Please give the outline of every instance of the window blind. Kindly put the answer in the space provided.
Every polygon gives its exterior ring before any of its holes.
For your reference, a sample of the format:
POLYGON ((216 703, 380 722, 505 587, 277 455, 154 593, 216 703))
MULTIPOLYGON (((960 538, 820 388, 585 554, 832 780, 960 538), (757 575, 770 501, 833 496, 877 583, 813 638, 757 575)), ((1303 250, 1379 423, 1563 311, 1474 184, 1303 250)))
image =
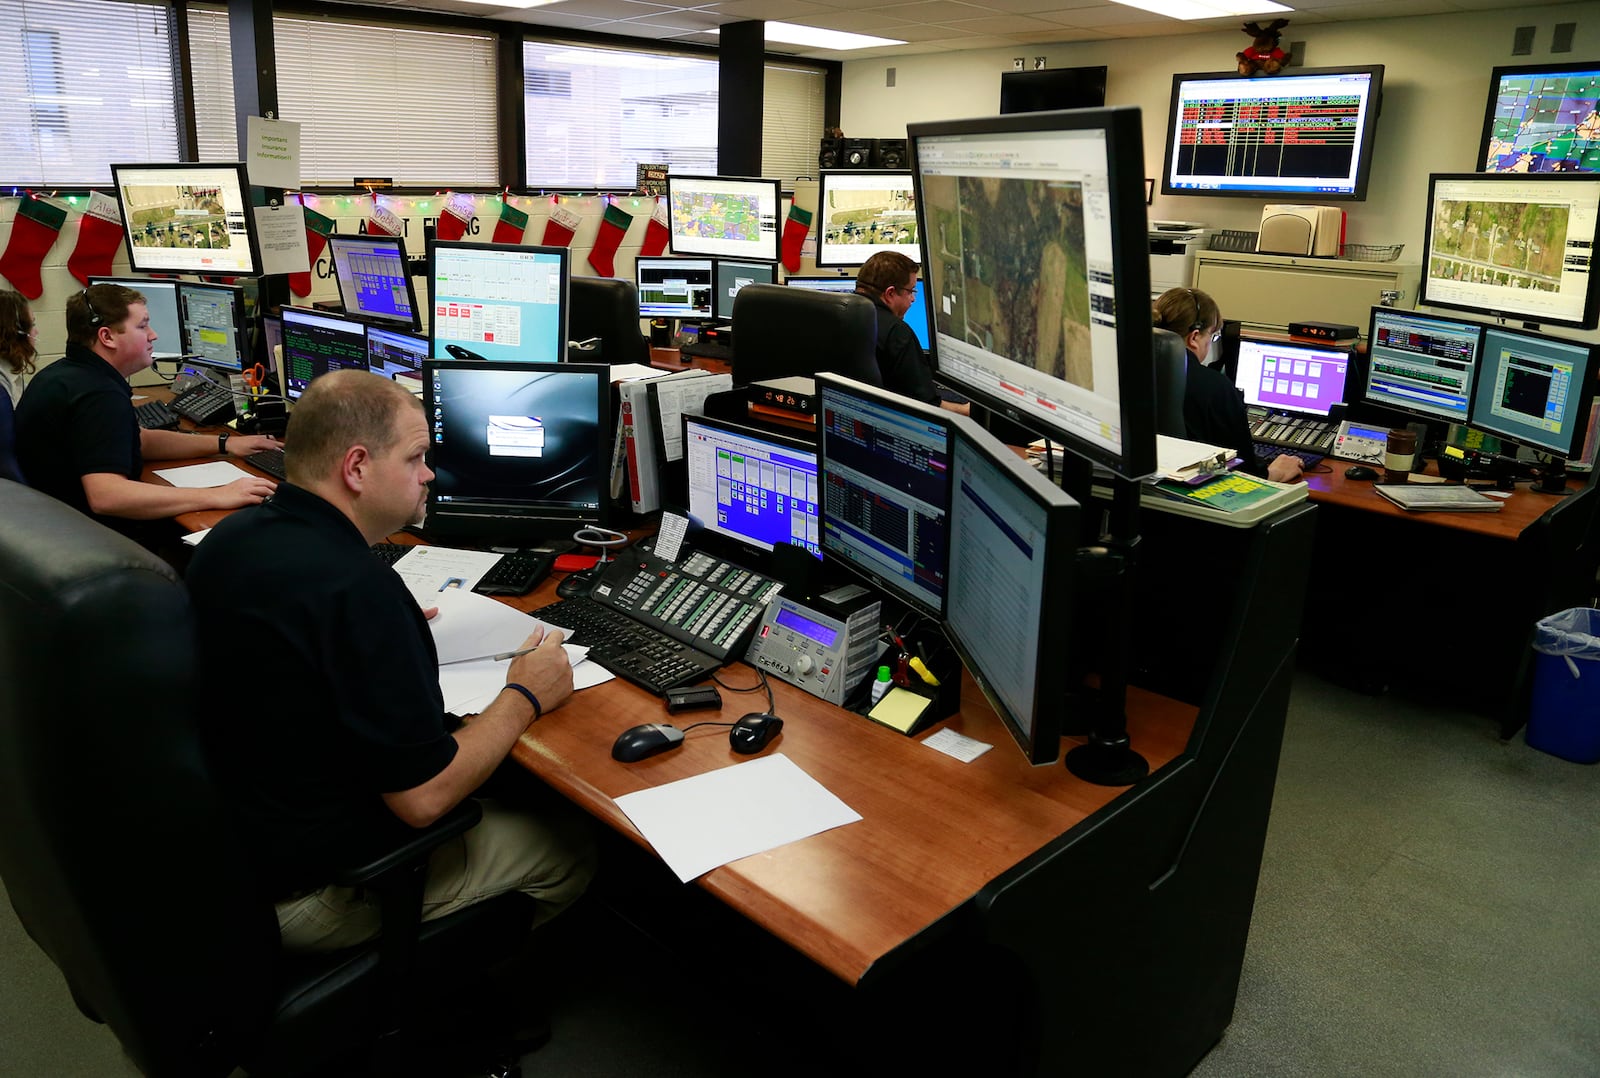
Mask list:
POLYGON ((240 160, 237 136, 228 17, 225 9, 190 5, 187 10, 193 96, 197 141, 197 160, 211 162, 240 160))
POLYGON ((765 70, 763 125, 762 172, 763 176, 791 180, 801 176, 815 177, 825 108, 825 73, 818 69, 784 66, 768 63, 765 70))

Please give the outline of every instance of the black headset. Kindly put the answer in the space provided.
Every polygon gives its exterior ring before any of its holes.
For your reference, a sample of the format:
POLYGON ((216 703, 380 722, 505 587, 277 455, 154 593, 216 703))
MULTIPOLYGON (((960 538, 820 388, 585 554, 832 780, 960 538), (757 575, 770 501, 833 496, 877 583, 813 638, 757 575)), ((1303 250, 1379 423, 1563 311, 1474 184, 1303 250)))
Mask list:
POLYGON ((81 294, 90 317, 91 326, 99 326, 101 323, 101 319, 89 298, 89 289, 85 287, 81 294))

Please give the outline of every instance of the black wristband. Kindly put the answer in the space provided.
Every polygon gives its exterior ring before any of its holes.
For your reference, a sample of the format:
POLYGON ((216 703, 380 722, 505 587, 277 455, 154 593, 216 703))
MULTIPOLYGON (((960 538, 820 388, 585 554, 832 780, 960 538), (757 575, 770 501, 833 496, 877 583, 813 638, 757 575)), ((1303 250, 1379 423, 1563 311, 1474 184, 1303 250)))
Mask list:
POLYGON ((527 699, 534 709, 534 722, 538 721, 542 716, 542 708, 538 699, 529 689, 517 683, 507 682, 504 687, 519 693, 527 699))
POLYGON ((230 436, 228 431, 222 431, 217 435, 218 439, 218 446, 217 451, 219 455, 227 455, 227 442, 230 436))

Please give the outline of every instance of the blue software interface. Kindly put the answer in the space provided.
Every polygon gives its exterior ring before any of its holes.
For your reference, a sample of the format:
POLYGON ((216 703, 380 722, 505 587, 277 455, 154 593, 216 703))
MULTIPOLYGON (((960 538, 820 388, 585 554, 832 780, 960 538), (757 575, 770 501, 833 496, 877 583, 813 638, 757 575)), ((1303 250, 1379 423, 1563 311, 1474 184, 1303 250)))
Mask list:
POLYGON ((565 356, 565 332, 561 321, 564 306, 562 254, 542 251, 440 246, 434 252, 431 334, 434 359, 483 359, 522 362, 560 362, 565 356))
POLYGON ((1478 324, 1390 308, 1374 308, 1369 338, 1370 371, 1365 397, 1368 402, 1416 411, 1462 424, 1468 420, 1482 329, 1478 324))
POLYGON ((394 323, 414 325, 416 320, 406 261, 401 238, 386 236, 330 236, 328 243, 345 309, 349 314, 394 323))
POLYGON ((408 334, 373 326, 367 328, 366 341, 368 364, 371 371, 391 378, 398 373, 419 371, 423 360, 427 357, 427 339, 408 334))
POLYGON ((688 472, 688 508, 691 516, 708 530, 765 551, 782 544, 800 545, 820 559, 817 463, 815 452, 753 429, 692 417, 685 417, 685 450, 688 472))
POLYGON ((1472 426, 1568 457, 1581 448, 1576 442, 1587 419, 1583 412, 1586 395, 1583 388, 1592 374, 1590 367, 1591 347, 1585 344, 1515 332, 1492 326, 1484 328, 1480 375, 1469 420, 1472 426))
MULTIPOLYGON (((904 316, 904 320, 913 331, 924 351, 929 349, 929 314, 925 299, 924 280, 920 277, 916 280, 913 303, 904 316)), ((787 285, 822 291, 850 293, 855 289, 855 279, 847 277, 804 276, 787 278, 787 285)))

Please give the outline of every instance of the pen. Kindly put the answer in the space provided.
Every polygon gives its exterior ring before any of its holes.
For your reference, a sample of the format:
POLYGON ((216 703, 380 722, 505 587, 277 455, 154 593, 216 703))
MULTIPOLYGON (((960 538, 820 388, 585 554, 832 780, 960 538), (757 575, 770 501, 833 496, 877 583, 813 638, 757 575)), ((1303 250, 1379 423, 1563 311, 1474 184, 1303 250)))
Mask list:
POLYGON ((443 666, 482 661, 500 661, 512 659, 536 650, 536 648, 526 648, 517 650, 490 655, 479 656, 464 658, 442 662, 438 665, 443 666))

